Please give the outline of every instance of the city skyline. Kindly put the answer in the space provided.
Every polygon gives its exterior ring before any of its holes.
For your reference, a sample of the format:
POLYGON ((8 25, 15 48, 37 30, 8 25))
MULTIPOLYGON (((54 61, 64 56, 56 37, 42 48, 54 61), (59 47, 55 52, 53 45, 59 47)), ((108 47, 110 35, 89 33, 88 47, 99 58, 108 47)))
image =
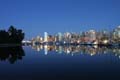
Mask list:
POLYGON ((120 79, 120 0, 0 0, 0 80, 32 80, 36 79, 41 80, 79 80, 84 79, 82 80, 96 79, 94 80, 101 79, 101 80, 108 79, 113 80, 120 79))
POLYGON ((91 1, 85 0, 43 0, 28 0, 30 1, 20 0, 21 1, 15 0, 10 1, 8 0, 1 0, 0 3, 0 23, 0 29, 6 29, 10 26, 8 25, 13 25, 20 29, 24 30, 24 31, 26 35, 25 39, 29 39, 40 34, 41 35, 43 35, 43 32, 47 32, 51 34, 54 34, 58 32, 63 32, 61 33, 68 32, 73 32, 86 31, 91 29, 98 30, 104 29, 111 30, 117 26, 119 26, 120 24, 119 22, 120 16, 119 17, 120 12, 120 8, 119 10, 120 4, 119 6, 120 1, 118 0, 89 0, 91 1))
MULTIPOLYGON (((102 30, 97 31, 95 30, 89 30, 84 32, 82 31, 78 33, 79 32, 69 32, 61 33, 59 32, 53 35, 50 34, 46 32, 44 32, 44 36, 43 36, 37 35, 39 36, 34 37, 27 42, 33 44, 44 44, 48 43, 48 45, 51 44, 57 44, 61 45, 69 43, 67 44, 108 44, 106 45, 111 44, 109 45, 114 44, 118 44, 119 46, 120 40, 120 26, 119 26, 114 29, 110 31, 102 30)), ((23 43, 27 43, 26 41, 23 41, 23 43)))

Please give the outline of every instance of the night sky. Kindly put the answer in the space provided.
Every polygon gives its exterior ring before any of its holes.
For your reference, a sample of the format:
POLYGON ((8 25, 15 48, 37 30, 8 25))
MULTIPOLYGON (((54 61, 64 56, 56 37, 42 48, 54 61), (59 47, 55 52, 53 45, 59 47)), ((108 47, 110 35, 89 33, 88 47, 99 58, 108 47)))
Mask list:
POLYGON ((76 32, 85 31, 91 29, 100 30, 107 29, 105 30, 110 30, 120 25, 120 0, 0 0, 0 29, 9 29, 7 28, 11 25, 14 25, 16 28, 23 29, 23 30, 26 34, 26 39, 30 39, 38 35, 43 35, 43 32, 47 31, 50 34, 54 34, 58 32, 68 32, 66 31, 72 32, 76 32))

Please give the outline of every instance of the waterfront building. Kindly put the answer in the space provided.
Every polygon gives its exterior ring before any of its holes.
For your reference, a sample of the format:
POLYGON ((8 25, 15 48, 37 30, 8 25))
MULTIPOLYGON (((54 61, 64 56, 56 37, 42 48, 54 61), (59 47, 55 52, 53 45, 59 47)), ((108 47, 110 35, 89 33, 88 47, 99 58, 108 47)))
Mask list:
MULTIPOLYGON (((110 42, 110 36, 111 36, 109 32, 105 30, 104 30, 100 32, 100 35, 99 44, 109 44, 110 42)), ((99 35, 98 34, 98 36, 99 36, 99 35)))
POLYGON ((61 43, 62 39, 62 33, 59 32, 58 35, 58 39, 61 43))
POLYGON ((61 44, 66 44, 64 45, 69 44, 108 44, 112 45, 110 44, 115 43, 117 44, 120 43, 120 26, 119 26, 111 32, 105 31, 106 30, 101 31, 97 31, 97 32, 94 30, 90 30, 86 32, 76 33, 70 32, 72 33, 68 32, 64 33, 65 34, 60 33, 60 32, 55 35, 48 35, 48 33, 46 32, 44 32, 44 37, 38 36, 37 37, 32 39, 31 42, 33 44, 40 43, 47 44, 45 43, 50 44, 48 43, 53 44, 58 44, 56 45, 61 44))
POLYGON ((94 30, 90 30, 89 32, 88 30, 88 34, 89 42, 94 42, 96 39, 96 31, 94 30))
POLYGON ((120 42, 120 26, 118 26, 113 32, 113 38, 114 42, 118 42, 116 43, 120 42))
POLYGON ((71 38, 71 33, 67 32, 65 33, 64 34, 64 39, 62 40, 66 43, 69 43, 71 38))
POLYGON ((54 40, 52 35, 48 35, 47 38, 48 43, 49 42, 53 42, 54 40))
POLYGON ((44 42, 48 42, 48 33, 46 32, 44 32, 44 42))

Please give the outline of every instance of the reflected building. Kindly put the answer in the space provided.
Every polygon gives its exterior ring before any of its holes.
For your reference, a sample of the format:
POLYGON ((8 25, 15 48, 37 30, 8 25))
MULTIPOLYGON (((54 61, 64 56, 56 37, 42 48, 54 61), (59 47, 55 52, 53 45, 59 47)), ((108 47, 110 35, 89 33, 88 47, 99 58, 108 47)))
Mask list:
POLYGON ((46 45, 44 45, 44 50, 46 56, 48 53, 48 46, 46 45))
POLYGON ((104 54, 108 54, 113 53, 115 55, 120 56, 120 51, 119 47, 114 48, 116 47, 109 47, 105 46, 101 47, 97 46, 97 48, 95 44, 95 46, 90 46, 78 45, 76 46, 72 45, 68 45, 64 46, 66 45, 62 46, 50 45, 41 45, 37 47, 33 46, 35 50, 36 49, 38 51, 45 49, 44 50, 46 56, 50 51, 56 51, 54 52, 58 53, 62 54, 60 53, 68 54, 72 55, 72 56, 76 54, 87 54, 91 56, 95 55, 104 54), (44 47, 41 47, 42 46, 44 47))

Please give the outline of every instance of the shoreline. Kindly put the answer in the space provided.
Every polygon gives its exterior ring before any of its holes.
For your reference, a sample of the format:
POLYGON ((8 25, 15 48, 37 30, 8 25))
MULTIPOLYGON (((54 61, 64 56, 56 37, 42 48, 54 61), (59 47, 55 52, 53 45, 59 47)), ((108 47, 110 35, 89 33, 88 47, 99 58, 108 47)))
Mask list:
MULTIPOLYGON (((50 45, 63 46, 73 45, 74 46, 80 45, 83 46, 98 46, 103 47, 101 46, 112 47, 120 47, 120 44, 114 45, 116 44, 34 44, 37 45, 50 45)), ((21 43, 22 44, 17 44, 13 43, 15 44, 9 43, 11 44, 8 43, 6 44, 0 44, 0 47, 15 47, 26 46, 28 46, 23 44, 21 43)), ((31 45, 33 44, 28 44, 31 45)))
POLYGON ((22 44, 0 44, 0 47, 18 47, 22 46, 22 44))

